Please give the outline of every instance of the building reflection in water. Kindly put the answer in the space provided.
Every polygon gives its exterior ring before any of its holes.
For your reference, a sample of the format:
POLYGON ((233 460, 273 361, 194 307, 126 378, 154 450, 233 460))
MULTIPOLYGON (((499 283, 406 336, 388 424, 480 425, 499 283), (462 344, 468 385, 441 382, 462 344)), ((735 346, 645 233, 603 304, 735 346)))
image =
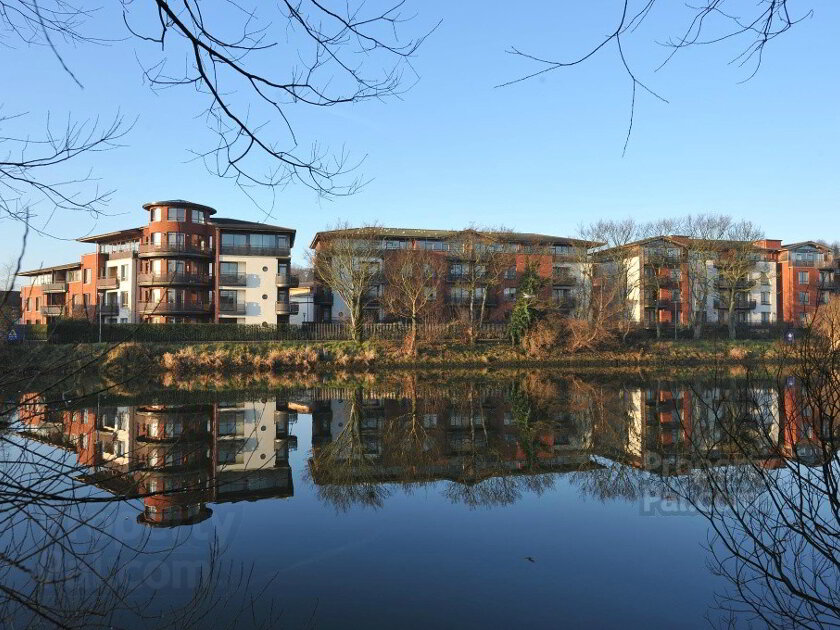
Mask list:
MULTIPOLYGON (((283 400, 271 395, 253 401, 72 408, 50 408, 29 395, 18 416, 28 435, 71 452, 85 471, 80 478, 121 496, 142 498, 144 508, 137 521, 148 526, 171 526, 197 523, 213 515, 208 504, 294 495, 289 453, 298 446, 289 429, 299 412, 311 415, 312 449, 306 472, 324 500, 345 508, 355 504, 380 505, 393 487, 441 481, 449 484, 445 491, 452 499, 476 506, 512 503, 525 491, 539 492, 550 486, 558 473, 576 473, 583 480, 615 465, 665 476, 683 473, 695 465, 697 456, 727 464, 755 460, 772 469, 793 456, 807 465, 820 462, 819 436, 824 432, 819 418, 801 403, 802 393, 796 381, 758 383, 733 380, 710 383, 647 382, 644 386, 589 383, 562 379, 535 385, 527 380, 493 385, 466 384, 455 393, 430 388, 422 393, 378 392, 357 388, 304 390, 283 400)), ((614 492, 612 496, 632 496, 630 492, 614 492)))
POLYGON ((74 454, 84 473, 79 478, 120 496, 142 499, 144 506, 136 521, 148 526, 170 526, 194 524, 210 517, 213 511, 206 504, 293 496, 293 484, 288 458, 290 444, 289 425, 296 415, 284 404, 266 398, 242 403, 173 404, 154 404, 135 406, 108 406, 74 409, 50 409, 36 402, 21 406, 19 417, 28 435, 74 454))

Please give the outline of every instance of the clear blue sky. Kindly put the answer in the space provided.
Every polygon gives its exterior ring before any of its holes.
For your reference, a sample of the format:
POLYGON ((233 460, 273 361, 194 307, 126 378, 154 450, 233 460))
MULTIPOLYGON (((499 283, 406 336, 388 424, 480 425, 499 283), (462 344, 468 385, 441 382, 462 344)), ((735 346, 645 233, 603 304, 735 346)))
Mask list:
MULTIPOLYGON (((768 47, 761 72, 748 83, 737 84, 748 72, 728 63, 738 44, 685 51, 659 73, 652 70, 667 52, 655 43, 683 27, 688 13, 657 14, 628 44, 627 54, 642 78, 671 101, 666 105, 641 93, 638 98, 635 126, 626 156, 621 157, 629 110, 630 86, 611 47, 582 67, 550 73, 541 79, 498 90, 493 86, 534 68, 503 53, 511 44, 543 56, 574 56, 615 25, 619 2, 502 2, 408 0, 418 16, 405 32, 417 32, 442 18, 442 25, 426 42, 413 63, 421 79, 401 100, 322 110, 298 123, 300 136, 367 157, 361 171, 373 181, 356 196, 325 202, 305 188, 291 187, 280 193, 274 215, 269 220, 229 182, 215 178, 190 160, 188 149, 202 146, 209 139, 202 122, 195 119, 202 106, 190 89, 153 94, 143 83, 135 55, 147 52, 136 40, 70 50, 66 59, 86 88, 78 89, 45 49, 4 50, 3 112, 28 112, 34 130, 50 110, 53 116, 112 116, 117 109, 139 121, 121 148, 78 165, 71 173, 82 174, 89 164, 104 187, 116 189, 108 215, 97 219, 76 215, 52 217, 47 230, 68 239, 143 224, 142 202, 181 197, 214 206, 225 216, 273 222, 298 229, 295 259, 300 262, 313 233, 341 219, 355 223, 375 221, 388 226, 459 228, 473 222, 571 236, 579 224, 598 217, 647 219, 693 212, 716 211, 760 222, 768 236, 793 241, 814 238, 839 239, 840 85, 837 81, 839 2, 814 0, 814 15, 768 47)), ((74 260, 89 247, 71 241, 33 235, 24 259, 25 268, 74 260)), ((12 256, 20 228, 1 222, 6 259, 12 256)))

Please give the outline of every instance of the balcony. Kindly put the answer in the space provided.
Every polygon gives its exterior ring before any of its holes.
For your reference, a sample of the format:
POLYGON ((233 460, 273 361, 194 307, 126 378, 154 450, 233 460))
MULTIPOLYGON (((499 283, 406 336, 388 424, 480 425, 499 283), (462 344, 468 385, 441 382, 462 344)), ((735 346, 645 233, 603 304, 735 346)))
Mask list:
POLYGON ((317 287, 314 292, 313 298, 313 302, 317 304, 324 305, 332 305, 333 301, 333 297, 332 292, 330 289, 323 287, 317 287))
MULTIPOLYGON (((756 300, 735 300, 735 310, 752 310, 756 308, 757 304, 756 300)), ((714 300, 714 308, 720 310, 729 310, 729 303, 718 300, 714 300)))
POLYGON ((288 273, 281 273, 276 275, 276 286, 283 287, 299 287, 299 280, 298 276, 292 275, 288 273))
MULTIPOLYGON (((730 289, 733 281, 721 278, 718 278, 715 283, 715 286, 719 289, 730 289)), ((752 281, 744 280, 739 280, 736 284, 736 289, 745 289, 752 288, 756 283, 752 281)))
POLYGON ((235 286, 242 287, 246 286, 247 281, 247 277, 245 273, 238 273, 234 274, 219 274, 219 286, 235 286))
POLYGON ((275 304, 275 313, 278 315, 287 315, 298 314, 299 310, 299 303, 291 303, 287 301, 277 301, 275 304))
POLYGON ((40 309, 41 314, 47 316, 59 316, 63 315, 65 307, 64 305, 42 305, 40 309))
POLYGON ((204 302, 186 302, 180 301, 170 302, 163 301, 159 302, 138 302, 138 312, 142 314, 151 315, 199 314, 200 315, 213 313, 213 304, 204 302))
POLYGON ((96 313, 105 316, 114 316, 118 314, 120 308, 118 303, 106 303, 96 306, 96 313))
POLYGON ((219 307, 219 312, 223 315, 246 315, 246 304, 243 302, 220 302, 219 307))
POLYGON ((189 243, 166 243, 157 244, 149 243, 140 244, 139 249, 139 256, 143 258, 154 257, 177 256, 205 257, 212 258, 214 255, 214 249, 207 247, 203 247, 189 243))
POLYGON ((553 273, 552 276, 552 284, 559 286, 575 286, 579 280, 574 276, 567 273, 553 273))
POLYGON ((68 286, 67 282, 63 281, 54 282, 48 283, 41 285, 43 293, 64 293, 68 291, 68 286))
POLYGON ((241 246, 221 245, 220 250, 220 254, 224 255, 245 256, 283 257, 289 257, 291 249, 287 246, 279 247, 261 247, 241 246))
POLYGON ((566 298, 564 299, 557 299, 553 300, 554 306, 560 310, 569 311, 575 308, 576 302, 574 298, 566 298))
POLYGON ((119 286, 119 278, 115 276, 110 276, 108 277, 99 277, 97 280, 97 288, 102 289, 117 289, 119 286))
POLYGON ((163 273, 154 273, 138 274, 138 285, 143 286, 165 286, 176 285, 199 286, 209 286, 212 282, 212 278, 205 274, 198 274, 179 272, 167 272, 163 273))

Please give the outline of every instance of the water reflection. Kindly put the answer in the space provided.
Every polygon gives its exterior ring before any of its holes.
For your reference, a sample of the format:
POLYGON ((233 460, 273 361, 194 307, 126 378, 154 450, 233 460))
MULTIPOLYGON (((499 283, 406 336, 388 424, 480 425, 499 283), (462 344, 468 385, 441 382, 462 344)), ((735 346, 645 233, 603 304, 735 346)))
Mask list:
POLYGON ((24 394, 19 416, 23 434, 73 453, 80 468, 79 479, 121 497, 143 500, 137 523, 150 526, 192 525, 212 516, 211 503, 293 497, 294 489, 288 451, 297 449, 297 438, 290 429, 301 414, 311 422, 311 451, 304 476, 315 485, 319 498, 343 511, 355 505, 381 507, 397 488, 408 491, 422 484, 440 483, 446 497, 472 507, 511 504, 527 493, 541 493, 553 486, 557 474, 571 474, 582 492, 601 498, 636 499, 655 488, 643 472, 666 478, 704 467, 754 463, 766 469, 783 467, 786 459, 813 466, 826 460, 823 448, 829 425, 802 401, 802 388, 795 379, 757 381, 736 378, 686 382, 606 383, 531 374, 519 379, 496 382, 464 382, 453 388, 426 386, 415 379, 396 389, 366 387, 318 388, 256 394, 243 401, 209 400, 205 393, 178 402, 118 405, 102 395, 90 404, 46 403, 42 395, 24 394))

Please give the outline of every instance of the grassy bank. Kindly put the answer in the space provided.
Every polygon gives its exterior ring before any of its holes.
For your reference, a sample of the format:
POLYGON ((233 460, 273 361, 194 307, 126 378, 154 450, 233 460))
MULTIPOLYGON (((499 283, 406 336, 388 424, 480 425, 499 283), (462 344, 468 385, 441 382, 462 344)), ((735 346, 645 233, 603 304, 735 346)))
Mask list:
POLYGON ((318 373, 328 371, 373 371, 391 369, 419 369, 507 367, 543 367, 585 369, 630 369, 743 363, 747 359, 775 359, 779 348, 775 342, 758 341, 715 342, 711 341, 647 342, 632 348, 597 352, 571 353, 560 350, 538 358, 527 355, 521 350, 502 343, 470 345, 449 343, 423 347, 415 358, 402 355, 397 345, 386 342, 368 342, 359 346, 348 342, 227 342, 184 344, 149 343, 145 344, 128 343, 112 346, 105 344, 81 344, 73 346, 35 345, 4 348, 8 365, 26 364, 32 369, 79 369, 87 365, 94 366, 110 378, 123 378, 141 371, 151 375, 248 374, 318 373))

